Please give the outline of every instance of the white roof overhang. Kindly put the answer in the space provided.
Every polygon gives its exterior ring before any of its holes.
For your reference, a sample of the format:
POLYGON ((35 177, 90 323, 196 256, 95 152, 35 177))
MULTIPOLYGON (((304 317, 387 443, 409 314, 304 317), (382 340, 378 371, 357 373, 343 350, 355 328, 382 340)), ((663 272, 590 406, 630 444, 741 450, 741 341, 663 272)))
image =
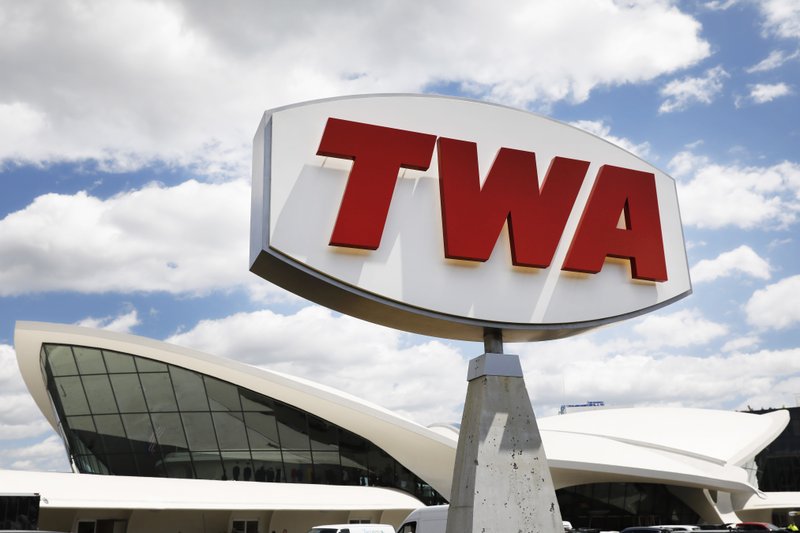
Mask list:
POLYGON ((40 494, 42 508, 97 509, 200 510, 371 510, 416 509, 424 504, 409 494, 398 490, 372 487, 256 482, 241 482, 189 479, 174 479, 45 472, 31 472, 0 470, 0 487, 13 487, 15 492, 40 494))
MULTIPOLYGON (((785 428, 789 420, 788 411, 778 411, 764 415, 712 410, 671 408, 634 408, 597 410, 537 419, 556 487, 611 481, 633 481, 673 484, 751 495, 758 491, 747 482, 747 475, 741 465, 751 459, 785 428)), ((309 412, 362 436, 384 450, 427 482, 445 497, 449 498, 457 438, 454 432, 426 428, 380 407, 343 392, 305 380, 146 338, 73 326, 18 321, 15 334, 15 346, 22 375, 34 399, 53 427, 57 426, 39 366, 39 352, 43 342, 97 347, 142 356, 207 374, 261 393, 309 412)))

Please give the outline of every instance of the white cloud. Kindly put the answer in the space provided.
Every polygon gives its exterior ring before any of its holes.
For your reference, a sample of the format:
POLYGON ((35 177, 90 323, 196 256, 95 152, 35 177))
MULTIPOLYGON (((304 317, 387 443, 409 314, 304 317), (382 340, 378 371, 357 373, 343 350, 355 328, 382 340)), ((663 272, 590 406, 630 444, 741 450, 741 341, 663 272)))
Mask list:
POLYGON ((800 38, 800 4, 795 0, 762 0, 757 4, 764 18, 763 25, 766 32, 785 38, 800 38))
MULTIPOLYGON (((793 404, 797 388, 788 387, 786 383, 797 383, 800 372, 800 349, 774 350, 742 350, 726 354, 701 355, 684 349, 654 356, 651 349, 641 344, 621 344, 615 341, 601 342, 597 333, 563 340, 519 345, 526 381, 538 416, 554 414, 561 403, 573 403, 591 400, 601 400, 611 407, 630 406, 669 406, 726 409, 740 408, 749 404, 766 407, 793 404)), ((672 330, 672 336, 682 335, 682 330, 672 330)), ((676 327, 681 327, 682 321, 676 321, 676 327)))
POLYGON ((726 334, 729 330, 725 325, 714 322, 704 318, 698 309, 685 309, 668 314, 651 314, 644 318, 632 328, 636 333, 643 337, 645 344, 648 348, 655 349, 663 347, 685 347, 697 345, 703 345, 726 334))
POLYGON ((574 126, 604 139, 644 159, 649 156, 651 147, 649 143, 645 142, 637 144, 629 139, 612 135, 610 127, 602 121, 579 120, 571 123, 574 126))
POLYGON ((133 328, 141 323, 136 309, 133 309, 128 312, 118 316, 109 316, 100 318, 88 317, 77 322, 76 325, 84 327, 99 329, 103 329, 116 332, 125 333, 130 333, 133 328))
POLYGON ((735 352, 739 352, 758 347, 761 341, 759 337, 752 335, 746 335, 748 336, 736 337, 731 339, 724 344, 721 349, 723 353, 735 352))
POLYGON ((8 345, 0 345, 0 441, 30 438, 52 431, 27 390, 18 368, 14 349, 8 345))
POLYGON ((755 292, 748 301, 745 307, 748 323, 763 329, 770 329, 779 330, 786 329, 800 323, 800 275, 795 275, 781 280, 755 292))
POLYGON ((726 10, 739 2, 739 0, 712 0, 706 2, 703 4, 706 9, 713 10, 726 10))
POLYGON ((694 154, 694 153, 689 150, 685 150, 675 155, 670 161, 668 165, 671 174, 675 177, 682 177, 690 174, 698 169, 707 165, 711 162, 707 157, 694 154))
POLYGON ((743 229, 774 229, 787 227, 795 222, 800 208, 800 164, 788 161, 765 167, 714 164, 707 159, 682 152, 673 159, 669 167, 678 170, 679 177, 691 175, 691 179, 683 179, 677 182, 682 220, 685 225, 715 229, 731 226, 743 229))
POLYGON ((31 444, 24 444, 18 447, 5 448, 0 456, 0 468, 5 468, 15 470, 42 471, 69 471, 69 465, 63 443, 59 437, 53 434, 42 440, 31 444))
POLYGON ((735 249, 722 253, 714 259, 705 259, 698 262, 691 270, 691 278, 694 283, 699 283, 711 281, 739 273, 755 278, 765 280, 770 279, 770 267, 768 262, 762 258, 747 245, 741 245, 735 249))
POLYGON ((417 92, 452 83, 475 96, 519 106, 545 106, 561 100, 583 102, 596 87, 645 82, 692 65, 710 55, 709 44, 701 38, 701 23, 667 0, 620 3, 612 0, 513 2, 500 9, 479 0, 435 2, 421 9, 415 4, 397 1, 375 3, 239 2, 220 17, 217 9, 202 3, 126 0, 110 3, 75 1, 52 5, 36 2, 2 3, 0 18, 11 21, 0 36, 0 49, 14 51, 0 56, 3 83, 0 89, 0 119, 12 118, 19 131, 8 131, 9 143, 0 143, 0 160, 11 158, 34 162, 96 158, 108 168, 132 168, 156 159, 197 166, 208 173, 241 176, 248 168, 251 138, 263 109, 304 100, 345 94, 379 92, 417 92))
POLYGON ((659 108, 659 113, 667 113, 686 110, 690 105, 698 103, 710 104, 723 88, 723 80, 730 76, 720 65, 706 71, 704 76, 698 77, 686 77, 671 81, 661 89, 660 93, 665 99, 659 108))
POLYGON ((266 310, 249 313, 239 313, 222 319, 201 321, 193 329, 171 336, 167 341, 294 375, 331 386, 398 412, 424 424, 460 421, 460 408, 466 393, 466 362, 454 348, 438 340, 406 345, 409 336, 388 328, 378 326, 349 317, 336 315, 329 310, 316 306, 309 306, 289 316, 266 310))
MULTIPOLYGON (((772 387, 800 374, 800 350, 756 351, 757 339, 726 343, 730 353, 708 355, 708 343, 725 338, 727 327, 704 318, 698 310, 685 310, 662 315, 654 314, 635 321, 634 326, 622 324, 593 333, 560 340, 534 343, 506 344, 505 352, 519 354, 529 391, 538 417, 555 414, 560 404, 603 399, 611 405, 675 405, 724 409, 742 405, 763 392, 762 387, 772 387), (617 334, 607 341, 600 340, 613 328, 632 328, 636 335, 617 334)), ((311 306, 289 315, 264 311, 241 313, 217 320, 202 321, 189 331, 170 337, 167 341, 309 379, 339 389, 374 402, 424 424, 459 421, 466 392, 466 361, 481 354, 480 345, 428 341, 311 306)), ((776 396, 775 402, 789 400, 776 396)))
POLYGON ((775 84, 757 84, 750 86, 750 92, 749 97, 755 104, 761 104, 770 102, 777 98, 791 94, 792 91, 788 85, 784 83, 777 83, 775 84))
POLYGON ((780 67, 787 62, 795 59, 800 58, 800 49, 790 54, 789 54, 781 50, 772 50, 768 56, 758 63, 746 69, 746 73, 751 73, 764 72, 776 69, 780 67))
POLYGON ((736 407, 741 410, 748 409, 760 409, 770 407, 778 408, 783 407, 793 407, 800 406, 800 376, 795 375, 787 379, 779 380, 772 383, 757 394, 752 395, 736 407))
POLYGON ((38 197, 24 209, 10 214, 0 221, 0 292, 2 296, 62 290, 90 293, 142 291, 160 291, 175 294, 204 294, 214 290, 227 290, 238 287, 250 289, 252 295, 275 294, 278 289, 248 272, 250 191, 248 183, 242 180, 208 184, 192 180, 170 187, 154 184, 104 199, 81 192, 73 195, 49 194, 38 197))
MULTIPOLYGON (((724 409, 742 405, 764 392, 763 387, 774 387, 800 374, 800 350, 754 351, 758 339, 728 340, 726 354, 708 354, 708 343, 726 337, 726 327, 706 319, 695 309, 661 315, 651 315, 635 322, 633 326, 623 324, 574 338, 536 343, 507 344, 505 352, 520 354, 526 381, 538 416, 555 414, 559 404, 601 399, 612 405, 677 405, 724 409), (631 328, 636 335, 619 334, 604 342, 603 335, 613 328, 631 328)), ((171 342, 309 379, 344 391, 396 411, 420 423, 458 422, 466 390, 466 361, 482 352, 478 344, 451 343, 415 337, 338 314, 313 305, 290 315, 266 311, 240 313, 219 319, 202 321, 192 329, 166 339, 171 342)), ((789 401, 776 395, 774 402, 789 401)))

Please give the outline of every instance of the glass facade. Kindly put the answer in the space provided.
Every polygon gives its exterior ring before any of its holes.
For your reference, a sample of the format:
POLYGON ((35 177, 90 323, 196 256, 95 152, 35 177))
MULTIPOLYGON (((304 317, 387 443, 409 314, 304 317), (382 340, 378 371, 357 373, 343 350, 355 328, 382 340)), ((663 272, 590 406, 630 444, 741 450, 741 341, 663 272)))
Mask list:
POLYGON ((0 530, 38 530, 38 521, 40 505, 40 498, 39 494, 31 495, 22 495, 0 494, 0 530))
POLYGON ((48 391, 55 407, 70 455, 81 473, 228 480, 259 482, 313 483, 391 487, 409 492, 427 504, 447 503, 438 493, 381 449, 362 437, 285 403, 207 375, 137 356, 88 347, 44 344, 41 355, 48 391))
MULTIPOLYGON (((800 491, 800 408, 787 408, 790 415, 790 421, 784 431, 756 456, 758 488, 763 491, 771 492, 790 491, 800 491)), ((754 411, 759 414, 774 411, 772 410, 754 411)))
POLYGON ((625 527, 674 524, 696 524, 699 520, 699 515, 671 492, 667 486, 658 484, 634 483, 597 483, 558 489, 556 493, 563 519, 571 522, 574 528, 589 528, 604 531, 621 531, 625 527))
MULTIPOLYGON (((790 422, 780 435, 775 439, 756 456, 755 461, 757 468, 757 480, 759 489, 766 492, 795 492, 800 491, 800 407, 785 408, 790 414, 790 422)), ((784 528, 797 519, 788 515, 789 509, 783 509, 773 512, 772 523, 784 528)), ((765 409, 767 410, 748 411, 757 414, 770 413, 776 409, 765 409)))

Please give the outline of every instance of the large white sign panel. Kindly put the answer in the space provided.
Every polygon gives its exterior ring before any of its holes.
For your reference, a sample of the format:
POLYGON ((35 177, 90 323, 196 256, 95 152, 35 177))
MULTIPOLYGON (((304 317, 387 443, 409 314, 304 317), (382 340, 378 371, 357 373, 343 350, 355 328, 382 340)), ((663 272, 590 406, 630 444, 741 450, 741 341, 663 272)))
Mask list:
POLYGON ((482 340, 485 327, 502 329, 506 341, 558 338, 653 310, 690 294, 691 288, 674 180, 634 155, 584 131, 523 111, 469 100, 419 95, 374 95, 315 101, 265 112, 254 141, 251 237, 251 271, 315 302, 370 321, 418 333, 471 340, 482 340))

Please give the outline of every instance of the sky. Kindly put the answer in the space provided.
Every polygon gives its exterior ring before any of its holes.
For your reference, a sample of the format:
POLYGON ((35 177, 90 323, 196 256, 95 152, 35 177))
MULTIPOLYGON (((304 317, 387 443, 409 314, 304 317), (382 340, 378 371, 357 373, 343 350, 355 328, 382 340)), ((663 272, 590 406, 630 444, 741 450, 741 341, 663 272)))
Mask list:
POLYGON ((537 417, 556 415, 560 404, 602 400, 609 406, 677 406, 727 410, 798 405, 800 394, 800 4, 795 0, 569 0, 487 2, 479 0, 314 2, 305 0, 210 2, 4 0, 0 10, 0 469, 69 470, 64 446, 30 399, 18 370, 13 344, 14 321, 27 320, 83 325, 149 337, 317 381, 382 405, 422 424, 460 421, 466 386, 467 361, 483 353, 483 345, 408 334, 344 316, 302 300, 248 272, 251 141, 264 110, 303 101, 349 94, 388 93, 444 94, 504 104, 573 124, 639 155, 676 179, 694 291, 688 298, 650 314, 564 340, 506 345, 506 352, 519 354, 537 417))

